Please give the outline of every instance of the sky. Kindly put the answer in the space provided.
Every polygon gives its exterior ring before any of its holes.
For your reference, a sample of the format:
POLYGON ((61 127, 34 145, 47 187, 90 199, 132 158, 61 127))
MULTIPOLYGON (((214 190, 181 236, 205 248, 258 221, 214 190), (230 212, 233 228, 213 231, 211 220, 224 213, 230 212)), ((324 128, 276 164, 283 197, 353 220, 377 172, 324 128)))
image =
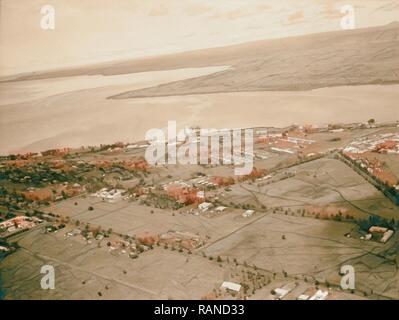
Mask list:
POLYGON ((342 14, 340 10, 343 5, 351 4, 355 10, 356 27, 361 28, 387 24, 399 19, 399 0, 235 0, 0 0, 0 76, 90 64, 99 62, 133 58, 221 46, 255 40, 277 38, 327 31, 340 30, 342 14), (55 30, 42 30, 41 25, 42 15, 40 11, 44 5, 51 5, 55 10, 55 30))

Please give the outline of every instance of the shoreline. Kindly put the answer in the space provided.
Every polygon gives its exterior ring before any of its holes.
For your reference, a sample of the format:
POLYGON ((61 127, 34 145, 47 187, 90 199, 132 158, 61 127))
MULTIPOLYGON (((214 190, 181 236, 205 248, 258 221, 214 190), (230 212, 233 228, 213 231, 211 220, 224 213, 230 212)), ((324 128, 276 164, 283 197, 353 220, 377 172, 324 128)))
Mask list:
MULTIPOLYGON (((377 130, 388 128, 399 128, 399 121, 393 122, 384 122, 376 124, 371 127, 366 123, 359 122, 343 123, 334 123, 322 126, 305 124, 293 124, 283 127, 267 126, 220 128, 216 128, 217 131, 231 131, 237 129, 243 130, 248 129, 254 129, 254 138, 265 135, 266 134, 260 132, 269 131, 266 135, 270 134, 281 133, 292 130, 302 129, 306 126, 310 126, 311 130, 311 133, 317 133, 328 132, 332 133, 337 130, 354 130, 369 129, 373 128, 377 130)), ((41 154, 50 151, 61 152, 67 154, 93 149, 96 151, 106 148, 126 148, 129 146, 137 146, 131 149, 139 150, 145 148, 148 144, 148 140, 142 139, 144 140, 128 141, 115 141, 108 143, 102 143, 93 145, 71 146, 72 145, 39 150, 34 150, 18 153, 10 153, 8 154, 0 153, 0 159, 8 158, 13 156, 20 157, 35 155, 38 156, 44 156, 41 154)), ((200 129, 199 127, 195 128, 192 127, 193 130, 200 129)))

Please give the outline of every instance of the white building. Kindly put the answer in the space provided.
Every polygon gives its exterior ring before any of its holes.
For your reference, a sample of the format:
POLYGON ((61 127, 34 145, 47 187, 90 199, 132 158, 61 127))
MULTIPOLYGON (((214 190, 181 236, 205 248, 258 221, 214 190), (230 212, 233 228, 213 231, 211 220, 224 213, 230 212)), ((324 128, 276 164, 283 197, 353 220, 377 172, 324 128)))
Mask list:
POLYGON ((289 137, 286 139, 290 142, 298 144, 298 142, 306 144, 312 144, 316 142, 315 140, 304 139, 302 138, 293 137, 289 137))
POLYGON ((391 238, 394 233, 394 231, 393 230, 390 230, 386 231, 383 235, 383 236, 380 241, 381 243, 385 243, 391 238))
POLYGON ((364 236, 364 240, 368 240, 367 241, 372 239, 372 234, 369 233, 364 236))
POLYGON ((296 152, 290 149, 286 149, 274 147, 272 147, 271 150, 278 152, 282 152, 286 153, 293 154, 296 152))
POLYGON ((213 204, 212 203, 204 202, 198 205, 198 209, 203 212, 205 212, 213 207, 213 204))
POLYGON ((319 290, 308 300, 324 300, 326 299, 328 295, 328 291, 325 291, 319 290))
POLYGON ((205 199, 205 192, 203 191, 198 191, 196 195, 198 199, 205 199))
POLYGON ((222 283, 221 288, 222 289, 227 289, 232 291, 239 292, 241 288, 241 285, 233 282, 226 281, 222 283))
POLYGON ((0 252, 8 252, 9 250, 7 247, 1 246, 0 247, 0 252))
POLYGON ((109 190, 106 188, 104 188, 93 194, 93 196, 101 198, 109 202, 114 202, 122 198, 122 194, 124 191, 125 190, 117 189, 113 189, 109 190))
POLYGON ((241 215, 245 218, 251 217, 254 213, 256 211, 252 210, 247 210, 241 215))
POLYGON ((276 299, 280 300, 284 298, 290 291, 286 289, 281 288, 277 288, 274 290, 275 294, 274 295, 276 299))

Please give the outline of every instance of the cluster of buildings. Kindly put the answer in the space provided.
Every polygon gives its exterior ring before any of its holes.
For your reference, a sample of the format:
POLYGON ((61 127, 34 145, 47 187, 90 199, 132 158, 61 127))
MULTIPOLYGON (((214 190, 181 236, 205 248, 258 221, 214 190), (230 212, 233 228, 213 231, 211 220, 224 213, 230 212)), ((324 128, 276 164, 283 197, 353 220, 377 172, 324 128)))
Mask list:
POLYGON ((169 231, 159 236, 159 242, 161 243, 179 247, 187 250, 191 250, 203 246, 207 241, 202 237, 200 235, 185 231, 169 231))
POLYGON ((393 236, 394 232, 393 230, 383 227, 375 226, 373 226, 369 228, 368 233, 364 236, 361 237, 361 240, 369 240, 374 239, 382 243, 384 243, 388 242, 391 237, 393 236))
POLYGON ((71 149, 69 148, 62 148, 58 149, 52 149, 40 152, 43 157, 50 156, 63 156, 71 152, 71 149))
POLYGON ((217 187, 217 183, 210 177, 206 176, 202 176, 200 177, 194 178, 189 181, 189 183, 195 186, 200 187, 217 187))
POLYGON ((187 181, 187 182, 183 180, 177 180, 166 183, 162 185, 162 188, 166 191, 169 186, 173 185, 181 187, 186 187, 186 188, 195 186, 198 187, 215 187, 218 185, 214 182, 213 182, 211 177, 205 176, 201 176, 199 177, 193 178, 187 181))
POLYGON ((142 149, 146 148, 150 145, 147 143, 143 143, 145 144, 129 144, 125 147, 127 150, 142 149))
POLYGON ((204 202, 198 205, 198 209, 203 213, 209 211, 215 206, 212 203, 208 202, 204 202))
POLYGON ((397 181, 398 183, 398 178, 383 161, 378 159, 367 153, 363 154, 355 153, 349 154, 347 152, 346 156, 352 161, 359 165, 362 169, 366 170, 369 174, 375 177, 380 181, 394 187, 398 188, 397 181))
POLYGON ((102 188, 102 189, 93 194, 92 195, 92 196, 100 198, 104 201, 106 201, 112 203, 122 199, 124 195, 125 191, 126 190, 120 189, 116 189, 102 188))
POLYGON ((121 168, 124 169, 128 171, 137 171, 135 170, 144 171, 148 170, 149 164, 144 158, 140 157, 135 158, 137 159, 123 160, 94 160, 90 162, 89 163, 96 166, 96 168, 99 168, 108 170, 113 169, 114 172, 117 168, 121 168))
POLYGON ((34 217, 18 216, 0 223, 0 236, 5 237, 21 231, 25 231, 30 229, 36 226, 36 224, 43 222, 42 220, 34 217))
POLYGON ((262 137, 263 141, 269 146, 271 151, 279 153, 294 154, 300 153, 305 147, 317 142, 314 140, 297 137, 294 137, 282 134, 281 135, 277 135, 262 137))
POLYGON ((383 183, 395 188, 399 191, 398 179, 397 175, 392 170, 384 161, 384 156, 377 156, 375 153, 387 155, 392 154, 399 155, 399 133, 386 133, 384 134, 378 134, 358 139, 349 144, 343 151, 344 155, 363 169, 383 183))
POLYGON ((91 244, 95 240, 100 242, 107 238, 107 243, 108 252, 115 254, 127 254, 131 259, 137 258, 140 253, 150 250, 151 246, 155 242, 157 238, 151 238, 152 241, 146 242, 147 237, 145 236, 139 237, 135 240, 131 239, 129 241, 124 239, 120 237, 114 238, 113 236, 113 240, 109 240, 109 232, 98 230, 83 230, 76 228, 65 233, 65 237, 68 238, 77 236, 81 236, 85 240, 87 244, 91 244))
POLYGON ((75 236, 80 235, 82 234, 82 230, 77 228, 75 229, 73 229, 73 230, 66 233, 65 236, 67 238, 75 236))
POLYGON ((208 202, 204 202, 198 205, 198 209, 200 213, 207 213, 212 214, 217 213, 215 214, 220 214, 228 210, 230 208, 223 206, 219 206, 215 207, 213 203, 208 202))
MULTIPOLYGON (((325 291, 320 289, 309 288, 304 292, 295 298, 298 300, 326 300, 329 295, 329 291, 325 291)), ((282 300, 290 293, 297 288, 298 284, 296 283, 289 283, 281 287, 272 290, 272 298, 275 300, 282 300)), ((234 282, 229 281, 225 281, 221 284, 220 289, 227 292, 238 293, 242 290, 242 285, 234 282)))
MULTIPOLYGON (((162 189, 170 196, 171 196, 175 199, 180 203, 187 204, 200 204, 206 200, 205 194, 205 190, 208 190, 207 199, 212 198, 212 192, 210 191, 218 187, 226 187, 235 183, 234 178, 230 177, 208 176, 202 176, 194 178, 187 181, 181 180, 177 180, 166 183, 162 185, 162 189)), ((204 212, 210 209, 209 204, 206 203, 199 207, 200 211, 204 212)))
POLYGON ((354 154, 360 154, 368 152, 374 152, 390 154, 399 154, 399 133, 386 133, 384 134, 378 134, 357 139, 349 144, 344 150, 345 153, 354 154))
MULTIPOLYGON (((329 294, 329 293, 330 292, 319 289, 315 292, 314 293, 314 289, 310 290, 307 290, 296 298, 298 300, 326 300, 329 294)), ((293 283, 291 283, 286 285, 281 288, 277 288, 273 290, 273 295, 276 301, 277 300, 281 300, 285 297, 297 287, 297 284, 293 283)))
POLYGON ((191 184, 180 180, 165 184, 162 186, 166 193, 167 194, 172 197, 178 202, 182 204, 186 204, 199 203, 205 200, 205 195, 204 191, 199 190, 191 184))
POLYGON ((73 183, 66 182, 56 185, 49 186, 42 188, 35 188, 31 187, 27 189, 27 191, 22 192, 25 199, 32 201, 36 201, 40 202, 45 201, 57 201, 62 200, 67 197, 73 197, 83 193, 86 191, 85 187, 80 185, 79 183, 73 183))
POLYGON ((269 143, 270 146, 272 151, 280 153, 295 154, 305 147, 306 146, 315 143, 315 141, 313 140, 295 137, 283 136, 284 137, 279 139, 272 141, 274 142, 269 143))
MULTIPOLYGON (((211 202, 203 202, 198 205, 198 209, 200 213, 210 213, 210 214, 214 213, 219 214, 224 212, 230 208, 223 206, 219 206, 215 207, 211 202)), ((242 217, 247 218, 248 218, 252 217, 255 213, 255 211, 253 210, 247 209, 249 210, 245 210, 242 214, 242 217)))

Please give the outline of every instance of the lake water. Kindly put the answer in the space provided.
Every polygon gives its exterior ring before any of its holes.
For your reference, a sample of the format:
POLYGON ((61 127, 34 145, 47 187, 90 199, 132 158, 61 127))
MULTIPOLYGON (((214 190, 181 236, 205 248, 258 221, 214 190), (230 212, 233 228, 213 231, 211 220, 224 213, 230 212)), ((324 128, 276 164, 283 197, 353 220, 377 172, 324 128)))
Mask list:
POLYGON ((399 85, 375 85, 325 88, 302 92, 243 92, 210 94, 117 100, 106 98, 127 91, 214 73, 229 68, 224 66, 216 67, 183 69, 112 76, 89 76, 6 83, 0 84, 0 154, 44 150, 57 147, 76 147, 84 145, 96 145, 118 141, 131 142, 144 139, 146 131, 152 128, 166 128, 168 120, 175 120, 180 128, 187 126, 200 126, 204 128, 217 128, 267 126, 285 126, 293 124, 322 124, 334 122, 359 122, 374 118, 378 121, 386 121, 399 120, 399 85))

